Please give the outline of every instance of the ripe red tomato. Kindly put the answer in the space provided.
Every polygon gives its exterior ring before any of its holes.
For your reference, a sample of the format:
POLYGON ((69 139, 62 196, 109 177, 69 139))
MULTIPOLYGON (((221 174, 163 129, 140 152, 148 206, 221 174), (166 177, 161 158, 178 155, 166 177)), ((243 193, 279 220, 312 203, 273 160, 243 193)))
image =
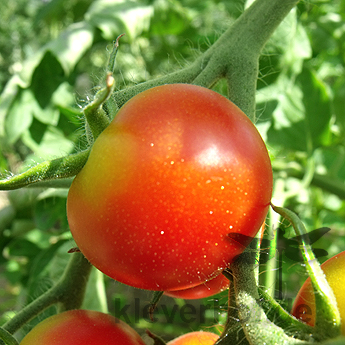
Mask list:
MULTIPOLYGON (((321 267, 325 274, 327 280, 334 293, 342 321, 342 332, 345 336, 345 295, 344 291, 345 281, 345 251, 334 256, 323 263, 321 267)), ((314 292, 310 278, 308 278, 303 285, 297 295, 293 305, 291 313, 297 318, 298 318, 312 326, 315 325, 316 310, 314 292)))
POLYGON ((165 295, 176 298, 189 299, 199 299, 209 297, 221 292, 229 288, 229 281, 222 273, 216 277, 210 280, 194 287, 182 290, 170 291, 165 291, 165 295))
POLYGON ((174 84, 155 87, 135 96, 122 107, 112 122, 95 141, 87 163, 74 180, 70 189, 67 202, 68 219, 72 234, 80 250, 95 267, 116 280, 135 287, 151 290, 180 290, 199 285, 219 274, 247 244, 237 242, 227 236, 230 231, 254 237, 263 221, 268 210, 272 192, 272 170, 266 146, 255 127, 244 113, 223 96, 209 89, 189 84, 174 84))
POLYGON ((167 345, 213 345, 218 340, 219 336, 213 333, 200 331, 195 331, 197 332, 193 332, 185 334, 167 343, 167 345))
POLYGON ((110 315, 95 311, 81 310, 70 310, 50 317, 41 322, 26 335, 20 343, 20 345, 98 345, 111 345, 116 343, 118 345, 146 345, 137 332, 124 322, 110 315))

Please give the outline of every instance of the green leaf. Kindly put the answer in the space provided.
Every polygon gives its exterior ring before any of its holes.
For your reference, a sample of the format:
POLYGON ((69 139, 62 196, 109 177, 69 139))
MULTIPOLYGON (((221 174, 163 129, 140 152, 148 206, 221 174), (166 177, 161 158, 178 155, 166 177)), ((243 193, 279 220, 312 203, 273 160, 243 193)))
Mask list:
POLYGON ((64 71, 65 75, 69 75, 73 70, 81 58, 85 53, 91 46, 93 41, 93 29, 91 25, 84 21, 83 22, 75 23, 71 24, 65 31, 63 31, 57 39, 47 44, 44 48, 46 51, 50 51, 54 55, 61 65, 64 71))
POLYGON ((308 59, 312 56, 312 52, 309 39, 305 30, 301 24, 296 22, 292 29, 293 35, 290 36, 291 38, 287 47, 286 46, 286 51, 281 62, 281 65, 284 69, 284 66, 289 66, 289 69, 295 74, 299 73, 302 69, 304 60, 308 59))
MULTIPOLYGON (((42 136, 41 140, 37 141, 37 137, 32 134, 38 131, 37 125, 36 128, 30 128, 30 131, 27 131, 23 134, 22 139, 26 146, 27 146, 35 153, 36 157, 30 157, 30 159, 38 159, 41 157, 49 158, 59 156, 68 153, 72 151, 74 147, 74 143, 70 140, 65 137, 62 131, 58 127, 48 126, 44 132, 42 136)), ((34 126, 37 123, 33 123, 34 126)))
MULTIPOLYGON (((30 89, 21 90, 21 91, 11 108, 6 118, 6 134, 11 144, 15 143, 28 128, 34 124, 35 118, 43 124, 49 124, 55 126, 57 125, 59 118, 59 113, 58 109, 54 109, 50 106, 43 109, 40 105, 30 89)), ((45 127, 41 128, 43 131, 42 136, 44 132, 45 127)), ((36 125, 38 124, 36 120, 36 125)))
POLYGON ((27 87, 27 83, 25 83, 18 75, 14 75, 9 81, 6 85, 0 98, 0 137, 3 137, 5 134, 5 121, 9 108, 13 105, 14 101, 17 96, 18 92, 20 92, 21 88, 27 87))
POLYGON ((12 105, 8 114, 6 118, 5 127, 6 135, 8 139, 9 143, 14 144, 18 140, 25 130, 29 128, 32 122, 33 118, 32 107, 35 107, 35 100, 32 94, 29 90, 22 90, 12 105))
POLYGON ((48 190, 49 193, 45 192, 40 195, 39 200, 35 205, 34 212, 34 218, 37 228, 44 231, 52 230, 67 231, 68 229, 68 224, 66 210, 66 206, 67 190, 56 190, 48 190))
POLYGON ((150 32, 155 35, 177 35, 179 34, 190 25, 190 18, 187 16, 186 11, 182 6, 180 2, 175 0, 169 1, 163 0, 161 1, 156 1, 154 4, 154 15, 151 21, 150 32))
POLYGON ((267 133, 268 142, 283 146, 290 149, 306 151, 307 143, 311 138, 306 137, 305 129, 305 124, 304 109, 302 99, 303 95, 301 90, 297 85, 293 85, 286 79, 286 87, 284 91, 282 90, 284 82, 280 78, 278 89, 273 92, 283 93, 277 96, 278 101, 277 105, 272 114, 272 124, 267 133))
POLYGON ((317 76, 315 72, 308 68, 303 68, 302 73, 298 76, 297 81, 300 85, 303 95, 303 100, 305 111, 306 127, 306 131, 309 132, 312 139, 314 148, 323 145, 330 145, 330 122, 332 114, 331 109, 331 100, 330 95, 324 83, 317 76))
POLYGON ((301 74, 297 78, 296 83, 286 75, 280 75, 276 83, 266 88, 261 90, 257 98, 259 116, 267 122, 271 118, 271 126, 267 132, 268 142, 293 150, 304 151, 311 151, 322 145, 329 145, 331 139, 330 135, 331 117, 331 98, 324 83, 317 77, 316 73, 304 66, 301 74))
POLYGON ((41 60, 39 64, 36 68, 32 76, 31 87, 39 104, 43 108, 47 107, 53 94, 63 80, 64 72, 62 67, 56 56, 50 51, 46 51, 41 60))
MULTIPOLYGON (((48 105, 53 93, 62 81, 63 76, 71 73, 81 58, 91 46, 93 41, 93 29, 87 22, 82 22, 73 24, 67 29, 55 40, 48 43, 30 58, 25 61, 21 72, 10 79, 1 95, 0 110, 0 136, 6 135, 10 137, 10 142, 13 143, 17 140, 22 132, 24 127, 28 128, 29 122, 29 117, 23 121, 18 123, 18 112, 14 110, 14 114, 8 115, 9 109, 15 107, 19 107, 23 108, 27 106, 18 95, 21 89, 28 88, 33 81, 33 90, 42 109, 48 105), (5 118, 11 117, 11 125, 5 125, 5 118), (9 132, 8 127, 12 127, 12 131, 9 132), (15 126, 17 122, 19 127, 15 126)), ((41 112, 35 114, 39 119, 46 118, 41 112)))
POLYGON ((328 176, 335 180, 344 181, 345 179, 345 153, 342 146, 337 146, 335 147, 319 148, 316 152, 315 158, 317 159, 318 167, 320 173, 328 176))
POLYGON ((336 121, 343 131, 344 133, 345 127, 345 111, 344 107, 345 93, 345 77, 343 74, 337 81, 334 88, 334 101, 333 99, 334 110, 336 117, 336 121))
POLYGON ((56 253, 62 245, 66 243, 69 240, 61 240, 45 249, 40 251, 37 256, 33 259, 30 266, 29 275, 27 286, 28 290, 28 296, 35 296, 39 287, 41 288, 43 286, 41 285, 44 280, 46 285, 46 279, 50 276, 51 264, 56 253))
POLYGON ((14 260, 19 259, 22 257, 31 259, 37 255, 40 251, 41 250, 37 245, 30 241, 26 239, 22 238, 19 238, 12 240, 8 245, 5 250, 6 253, 6 257, 14 259, 14 260))
POLYGON ((20 189, 11 191, 8 193, 8 197, 10 201, 12 206, 18 211, 22 211, 23 209, 30 208, 36 203, 38 195, 42 192, 42 189, 36 188, 34 189, 20 189))
POLYGON ((94 26, 100 29, 105 40, 113 40, 120 34, 125 33, 128 38, 132 40, 149 28, 151 18, 153 14, 153 7, 150 5, 144 5, 135 1, 128 1, 120 0, 116 1, 110 0, 101 0, 93 2, 85 16, 87 21, 94 26))
POLYGON ((76 245, 73 241, 68 241, 59 246, 59 247, 55 253, 54 257, 52 259, 49 274, 50 278, 55 282, 59 280, 63 274, 73 254, 67 252, 71 249, 77 246, 76 245))

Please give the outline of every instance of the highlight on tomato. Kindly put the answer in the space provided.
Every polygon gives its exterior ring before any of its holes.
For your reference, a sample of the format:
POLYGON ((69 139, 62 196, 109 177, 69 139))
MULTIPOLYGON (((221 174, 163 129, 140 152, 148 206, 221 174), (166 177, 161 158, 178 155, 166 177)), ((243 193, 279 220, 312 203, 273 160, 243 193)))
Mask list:
POLYGON ((209 332, 200 331, 197 331, 193 332, 187 333, 167 343, 167 345, 212 345, 218 340, 219 336, 213 333, 209 332))
MULTIPOLYGON (((345 320, 345 296, 344 292, 345 280, 345 250, 324 262, 321 267, 331 288, 335 296, 340 314, 342 320, 345 320)), ((291 313, 297 318, 313 326, 315 325, 315 317, 317 312, 315 304, 314 290, 313 289, 310 278, 308 278, 299 291, 294 302, 291 313)), ((342 321, 342 333, 345 335, 345 323, 342 321)))
POLYGON ((215 278, 212 279, 197 286, 188 289, 172 291, 165 291, 165 295, 175 298, 188 299, 197 299, 206 298, 212 296, 221 292, 229 288, 229 281, 222 273, 215 278))
POLYGON ((239 233, 250 239, 256 235, 267 213, 271 198, 273 181, 271 164, 266 147, 257 129, 245 114, 229 100, 216 92, 199 86, 186 84, 170 84, 152 88, 135 96, 122 107, 110 124, 94 142, 88 161, 71 185, 67 202, 67 212, 70 229, 79 249, 94 266, 110 277, 120 282, 142 289, 168 291, 187 289, 201 284, 217 276, 227 267, 234 257, 240 254, 248 244, 229 237, 229 233, 239 233))
POLYGON ((108 314, 95 311, 83 310, 70 310, 49 317, 41 322, 30 331, 19 344, 21 345, 100 345, 98 344, 107 345, 115 344, 120 345, 146 345, 137 332, 124 322, 108 314))

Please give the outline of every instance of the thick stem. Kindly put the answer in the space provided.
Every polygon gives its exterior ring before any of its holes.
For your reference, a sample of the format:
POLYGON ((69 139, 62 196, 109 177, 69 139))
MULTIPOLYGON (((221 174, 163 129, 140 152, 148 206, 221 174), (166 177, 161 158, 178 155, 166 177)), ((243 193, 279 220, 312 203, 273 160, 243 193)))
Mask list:
POLYGON ((306 342, 292 338, 285 334, 284 330, 268 320, 265 313, 260 304, 260 300, 255 280, 253 256, 248 252, 244 252, 231 265, 234 278, 234 285, 239 316, 245 334, 250 344, 255 345, 278 344, 290 345, 291 344, 306 344, 306 342))
POLYGON ((119 107, 136 94, 154 86, 161 85, 165 83, 191 83, 207 87, 211 87, 215 82, 221 78, 226 77, 228 81, 229 91, 229 98, 238 106, 255 122, 255 102, 256 82, 258 75, 258 61, 262 50, 267 41, 280 23, 281 23, 289 12, 298 2, 298 0, 256 0, 214 44, 188 67, 182 70, 155 80, 136 85, 130 88, 118 91, 114 93, 114 97, 119 107))
POLYGON ((226 73, 229 90, 228 93, 229 98, 236 104, 255 122, 255 100, 256 86, 258 74, 258 63, 262 50, 266 43, 278 26, 284 19, 291 10, 297 4, 299 0, 256 0, 243 14, 234 24, 229 30, 228 36, 231 35, 233 42, 231 49, 231 56, 228 64, 226 73))
POLYGON ((12 176, 9 177, 0 181, 0 190, 12 190, 20 188, 39 182, 72 177, 79 172, 87 161, 90 149, 64 157, 43 162, 18 175, 12 176))
POLYGON ((294 336, 303 340, 307 340, 316 339, 310 335, 313 334, 313 327, 308 325, 297 319, 286 311, 277 301, 263 290, 259 288, 260 300, 260 304, 264 310, 269 320, 277 324, 286 331, 287 334, 294 336))
POLYGON ((198 76, 202 69, 200 65, 200 58, 195 60, 193 64, 181 70, 159 78, 141 83, 134 86, 117 91, 113 93, 113 97, 116 103, 119 108, 123 106, 126 102, 137 94, 142 92, 153 87, 166 84, 179 83, 192 83, 194 79, 198 76))
POLYGON ((215 345, 234 345, 232 344, 250 345, 244 334, 244 332, 239 318, 237 305, 234 287, 232 273, 226 271, 223 273, 230 281, 228 296, 228 310, 227 319, 224 330, 220 337, 217 341, 215 345))

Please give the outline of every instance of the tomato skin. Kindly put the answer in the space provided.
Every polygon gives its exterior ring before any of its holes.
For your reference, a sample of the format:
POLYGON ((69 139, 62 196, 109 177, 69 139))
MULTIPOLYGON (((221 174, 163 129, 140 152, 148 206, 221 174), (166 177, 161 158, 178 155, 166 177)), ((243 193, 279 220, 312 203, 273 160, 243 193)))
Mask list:
POLYGON ((51 316, 44 320, 32 329, 23 339, 19 345, 102 345, 112 345, 116 343, 118 345, 146 345, 137 332, 124 322, 110 315, 99 312, 86 310, 72 310, 51 316))
MULTIPOLYGON (((335 296, 340 314, 342 320, 345 320, 345 296, 344 292, 345 280, 345 250, 324 262, 321 267, 325 274, 327 280, 335 296)), ((291 314, 312 326, 315 326, 315 320, 316 310, 314 293, 310 278, 308 278, 302 286, 297 295, 292 308, 291 314)), ((342 334, 345 335, 345 324, 342 322, 342 334)))
POLYGON ((191 332, 174 339, 171 341, 166 344, 168 345, 212 345, 218 340, 219 336, 213 333, 200 331, 195 331, 197 332, 191 332))
POLYGON ((175 298, 188 299, 199 299, 209 297, 219 293, 229 288, 229 280, 223 275, 221 274, 216 277, 208 281, 194 287, 182 290, 168 291, 165 292, 165 295, 175 298))
POLYGON ((266 147, 255 127, 244 113, 226 98, 211 90, 194 85, 182 84, 171 84, 153 88, 136 95, 122 107, 112 122, 95 141, 87 163, 74 180, 70 189, 67 202, 67 213, 72 234, 80 250, 93 265, 112 278, 128 285, 149 290, 180 290, 198 285, 218 275, 247 244, 235 242, 227 237, 228 232, 238 232, 251 237, 255 236, 267 213, 272 193, 272 170, 266 147))

